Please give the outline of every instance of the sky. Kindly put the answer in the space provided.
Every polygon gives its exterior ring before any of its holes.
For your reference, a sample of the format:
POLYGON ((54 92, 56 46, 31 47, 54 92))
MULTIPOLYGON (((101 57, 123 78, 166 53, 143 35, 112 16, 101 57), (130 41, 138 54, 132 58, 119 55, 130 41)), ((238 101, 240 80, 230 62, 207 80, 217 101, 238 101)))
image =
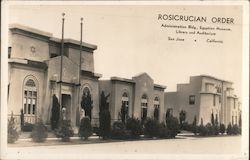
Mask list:
MULTIPOLYGON (((80 39, 80 18, 84 17, 83 30, 83 41, 89 43, 97 45, 98 47, 94 54, 95 72, 103 75, 102 79, 108 79, 113 76, 126 78, 130 78, 142 72, 146 72, 151 76, 155 83, 167 86, 166 91, 176 91, 176 83, 188 83, 190 76, 205 74, 213 76, 233 82, 236 94, 241 97, 242 65, 242 26, 241 7, 233 6, 169 6, 165 5, 159 6, 122 5, 124 6, 105 5, 56 5, 52 6, 44 5, 14 5, 9 7, 9 23, 17 23, 52 33, 54 37, 61 38, 61 14, 65 12, 65 38, 80 39), (231 28, 231 31, 215 31, 217 36, 189 35, 176 33, 176 29, 161 27, 162 24, 175 25, 193 25, 195 26, 231 28), (208 18, 206 23, 196 22, 189 22, 162 20, 158 20, 158 14, 175 15, 181 15, 204 16, 208 18), (211 17, 227 17, 234 18, 234 24, 214 24, 210 21, 211 17), (223 40, 223 43, 209 43, 205 41, 209 39, 223 40), (170 41, 168 37, 185 39, 184 42, 170 41)), ((183 31, 192 31, 187 29, 183 31)))

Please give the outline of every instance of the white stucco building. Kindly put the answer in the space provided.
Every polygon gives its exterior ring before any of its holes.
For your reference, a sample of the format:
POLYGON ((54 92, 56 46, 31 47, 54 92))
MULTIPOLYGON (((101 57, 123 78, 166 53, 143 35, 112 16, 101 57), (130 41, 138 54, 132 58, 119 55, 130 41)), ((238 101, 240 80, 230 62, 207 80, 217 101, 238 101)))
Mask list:
POLYGON ((50 33, 28 27, 15 24, 10 26, 9 31, 9 58, 8 97, 8 117, 12 112, 17 122, 20 123, 20 115, 22 109, 24 114, 24 123, 29 123, 34 124, 39 117, 48 125, 50 125, 53 103, 61 103, 60 110, 66 110, 66 119, 70 120, 73 126, 77 126, 82 115, 82 103, 82 97, 86 95, 90 94, 91 98, 92 109, 90 114, 92 126, 99 126, 99 110, 100 96, 103 90, 105 95, 110 95, 107 99, 112 120, 112 122, 120 120, 119 116, 122 104, 126 104, 127 112, 128 117, 135 117, 140 119, 148 117, 154 118, 156 112, 154 108, 158 108, 157 120, 164 121, 165 108, 164 107, 164 92, 165 86, 154 84, 153 80, 148 74, 144 73, 136 76, 131 79, 126 79, 112 76, 111 80, 98 80, 102 76, 94 72, 94 52, 98 46, 83 42, 81 53, 80 50, 80 42, 72 39, 64 39, 64 48, 63 59, 61 59, 61 39, 56 38, 50 33), (62 78, 61 75, 61 61, 62 63, 62 78), (80 66, 80 52, 82 58, 80 66))
POLYGON ((199 124, 203 118, 203 124, 211 123, 211 115, 213 112, 214 116, 218 118, 219 123, 222 123, 226 125, 230 123, 235 124, 239 124, 239 119, 241 112, 240 104, 237 96, 234 94, 233 83, 231 82, 220 79, 207 75, 202 75, 198 76, 190 76, 190 82, 185 84, 177 84, 177 92, 165 92, 165 104, 166 110, 171 110, 174 116, 179 117, 180 110, 186 111, 186 121, 192 124, 195 115, 199 124))
POLYGON ((9 66, 8 89, 8 115, 10 115, 12 111, 17 121, 20 121, 20 110, 23 109, 24 115, 24 122, 35 123, 38 117, 42 118, 46 124, 50 124, 51 111, 53 100, 53 94, 57 97, 58 101, 62 100, 62 107, 66 108, 67 119, 71 120, 72 124, 76 125, 80 115, 79 110, 81 98, 84 92, 89 92, 91 96, 93 109, 92 110, 92 124, 98 123, 99 109, 99 89, 98 80, 102 75, 94 73, 94 60, 93 56, 94 52, 97 48, 97 46, 83 42, 81 52, 82 56, 81 71, 79 72, 80 64, 80 42, 72 39, 64 39, 64 51, 63 60, 62 79, 60 78, 61 50, 61 40, 53 37, 52 34, 32 28, 14 24, 9 27, 9 66), (80 94, 78 97, 79 91, 80 88, 80 94))

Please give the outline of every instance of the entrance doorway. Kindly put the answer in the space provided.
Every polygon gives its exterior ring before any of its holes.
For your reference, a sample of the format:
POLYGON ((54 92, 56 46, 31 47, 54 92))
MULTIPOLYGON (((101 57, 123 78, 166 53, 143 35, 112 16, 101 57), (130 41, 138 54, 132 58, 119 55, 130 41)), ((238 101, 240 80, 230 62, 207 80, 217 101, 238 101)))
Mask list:
POLYGON ((70 120, 71 116, 70 118, 71 110, 71 95, 67 94, 62 94, 62 108, 65 108, 66 110, 66 119, 69 120, 70 120))

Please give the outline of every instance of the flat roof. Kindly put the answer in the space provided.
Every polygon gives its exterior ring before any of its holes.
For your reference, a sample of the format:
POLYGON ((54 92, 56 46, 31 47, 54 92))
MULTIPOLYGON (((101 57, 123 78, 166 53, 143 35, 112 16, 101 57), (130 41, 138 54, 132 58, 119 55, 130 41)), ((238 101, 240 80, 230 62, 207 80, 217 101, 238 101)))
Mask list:
MULTIPOLYGON (((65 40, 64 38, 64 43, 69 43, 74 44, 80 46, 80 41, 74 40, 75 39, 66 38, 65 40)), ((91 43, 82 42, 82 46, 85 47, 89 48, 94 50, 97 49, 97 45, 89 44, 91 43)), ((61 39, 53 37, 51 37, 50 40, 58 43, 61 43, 61 39)))
POLYGON ((119 77, 112 77, 109 79, 116 81, 121 81, 131 83, 135 83, 135 81, 130 79, 123 78, 119 77))
POLYGON ((213 79, 225 82, 232 83, 233 83, 233 82, 221 79, 210 75, 208 75, 203 74, 198 76, 203 77, 204 77, 213 79))
POLYGON ((18 29, 26 31, 37 34, 48 37, 52 37, 53 35, 52 33, 43 31, 41 30, 26 26, 19 24, 13 23, 15 24, 11 24, 9 25, 9 29, 18 29))
MULTIPOLYGON (((123 78, 119 77, 111 77, 110 79, 115 81, 119 81, 131 83, 135 83, 136 82, 132 79, 123 78)), ((155 89, 156 88, 159 88, 166 89, 166 86, 157 84, 154 84, 155 89)))
POLYGON ((154 87, 159 88, 166 89, 167 87, 163 85, 155 84, 154 83, 154 87))
MULTIPOLYGON (((43 36, 50 38, 50 40, 56 42, 60 43, 61 41, 61 39, 55 37, 54 38, 52 33, 43 31, 38 29, 26 26, 19 24, 14 23, 9 25, 9 29, 17 29, 32 33, 43 36)), ((80 41, 69 38, 65 38, 64 41, 64 43, 68 43, 78 45, 80 46, 80 41)), ((91 43, 82 42, 82 46, 85 47, 89 48, 94 50, 97 49, 97 45, 89 44, 91 43)))

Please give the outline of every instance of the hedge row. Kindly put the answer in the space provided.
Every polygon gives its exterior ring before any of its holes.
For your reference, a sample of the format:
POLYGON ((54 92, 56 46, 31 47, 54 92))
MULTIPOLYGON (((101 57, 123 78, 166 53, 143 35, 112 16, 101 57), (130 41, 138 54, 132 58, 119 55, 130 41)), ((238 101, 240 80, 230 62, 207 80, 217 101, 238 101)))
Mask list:
MULTIPOLYGON (((143 133, 145 137, 170 138, 174 138, 178 134, 180 127, 178 119, 172 116, 168 116, 170 117, 166 117, 166 123, 160 123, 156 120, 152 119, 146 119, 146 121, 142 122, 138 119, 130 118, 124 123, 120 121, 114 122, 109 133, 106 133, 108 138, 117 139, 139 139, 143 133)), ((241 128, 237 125, 233 125, 229 124, 226 129, 224 124, 217 125, 213 125, 209 123, 204 126, 202 125, 197 126, 195 125, 187 125, 183 122, 183 127, 195 133, 199 133, 200 136, 206 136, 222 134, 227 133, 227 135, 234 135, 241 134, 241 128)), ((40 119, 32 128, 31 138, 35 142, 44 142, 48 136, 48 132, 46 127, 40 119)), ((74 134, 69 120, 62 120, 60 124, 59 123, 59 128, 54 131, 55 135, 63 141, 69 141, 71 136, 74 134)), ((88 137, 92 135, 93 131, 90 121, 89 117, 84 117, 81 121, 78 134, 81 139, 88 139, 88 137)), ((15 126, 15 122, 13 117, 11 117, 8 124, 8 143, 14 143, 18 138, 19 134, 15 126)), ((98 130, 95 131, 99 132, 98 130)))
POLYGON ((167 125, 163 124, 165 123, 160 123, 156 120, 149 118, 145 120, 147 121, 141 122, 137 119, 133 118, 129 118, 125 124, 119 121, 115 122, 114 123, 112 127, 111 136, 112 139, 136 139, 140 138, 140 135, 144 134, 144 136, 150 138, 154 137, 161 138, 173 138, 177 135, 179 128, 179 126, 178 119, 174 117, 168 117, 166 123, 167 121, 167 125))
POLYGON ((234 135, 241 134, 241 128, 237 125, 236 124, 234 125, 228 124, 227 129, 224 124, 217 125, 217 124, 212 125, 211 123, 207 123, 205 126, 201 124, 202 125, 197 126, 192 124, 183 123, 182 129, 185 130, 190 131, 196 134, 198 133, 201 136, 208 136, 213 135, 224 134, 226 131, 227 135, 234 135))

